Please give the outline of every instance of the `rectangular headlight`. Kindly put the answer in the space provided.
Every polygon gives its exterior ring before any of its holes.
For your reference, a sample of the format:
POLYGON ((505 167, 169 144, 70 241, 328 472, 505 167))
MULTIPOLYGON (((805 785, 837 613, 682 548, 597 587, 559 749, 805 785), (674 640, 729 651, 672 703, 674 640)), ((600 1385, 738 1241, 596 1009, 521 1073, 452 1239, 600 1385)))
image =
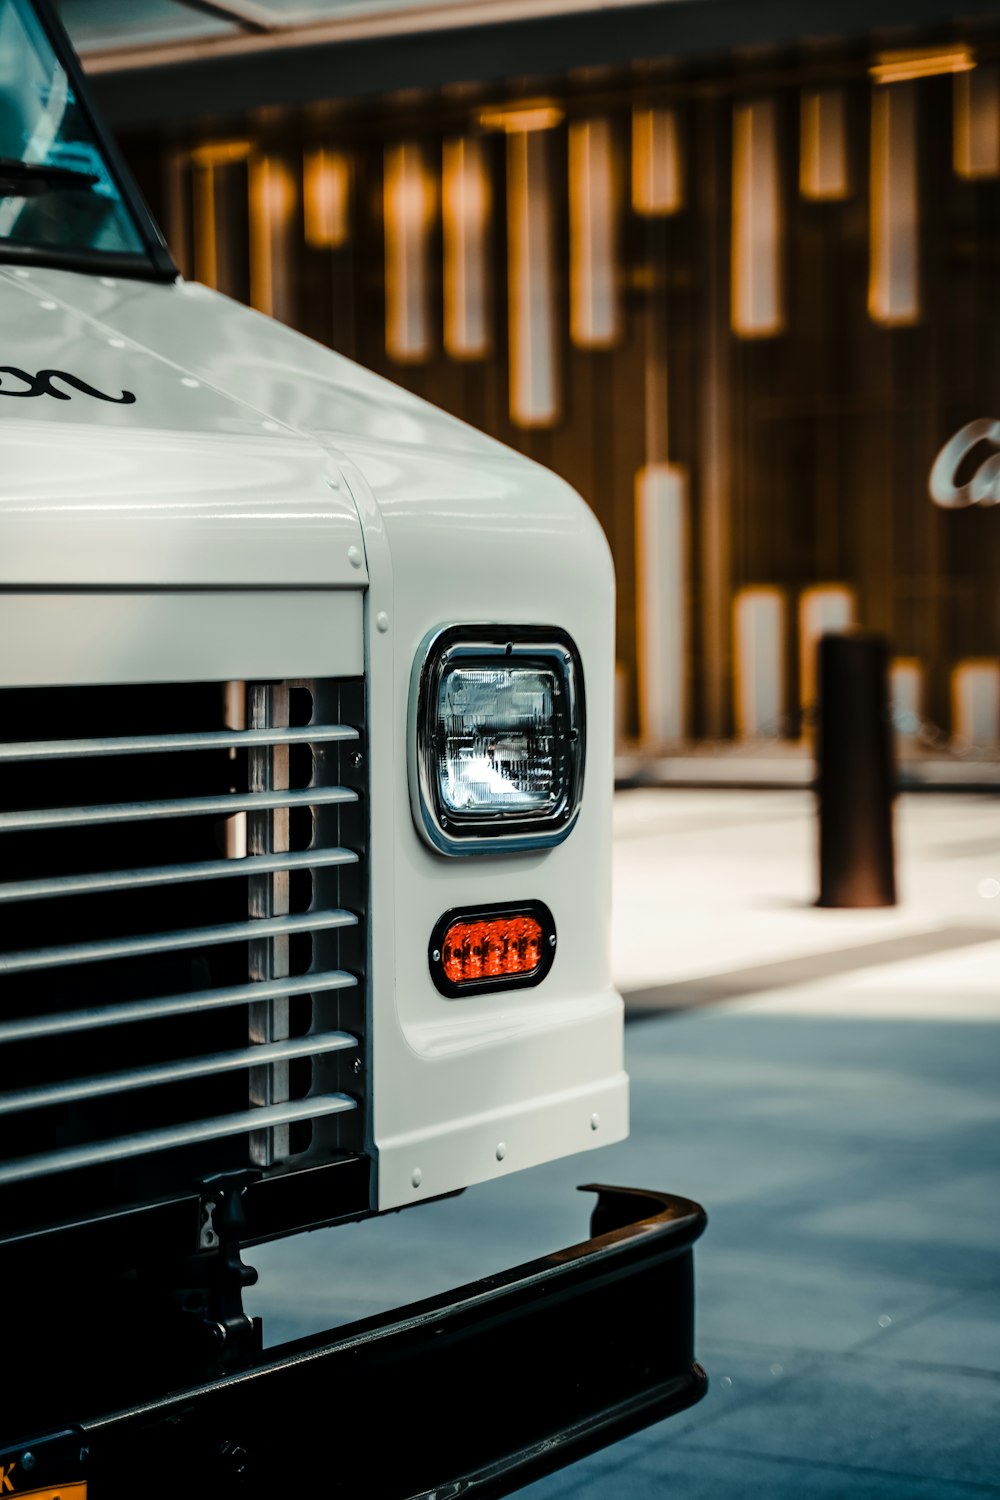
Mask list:
POLYGON ((415 677, 415 811, 421 831, 436 848, 449 854, 550 846, 567 836, 578 811, 582 786, 584 718, 582 666, 574 644, 561 631, 515 627, 456 626, 437 633, 425 646, 415 677))

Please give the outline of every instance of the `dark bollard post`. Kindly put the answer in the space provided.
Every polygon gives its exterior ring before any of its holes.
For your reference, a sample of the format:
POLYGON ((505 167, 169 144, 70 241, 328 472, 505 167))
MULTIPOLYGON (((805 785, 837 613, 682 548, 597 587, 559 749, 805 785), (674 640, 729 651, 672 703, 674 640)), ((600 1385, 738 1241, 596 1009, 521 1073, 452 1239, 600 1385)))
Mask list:
POLYGON ((896 904, 892 817, 894 789, 893 741, 889 705, 889 645, 885 637, 862 631, 823 635, 818 645, 819 721, 817 743, 820 832, 820 890, 818 905, 826 907, 875 907, 896 904))

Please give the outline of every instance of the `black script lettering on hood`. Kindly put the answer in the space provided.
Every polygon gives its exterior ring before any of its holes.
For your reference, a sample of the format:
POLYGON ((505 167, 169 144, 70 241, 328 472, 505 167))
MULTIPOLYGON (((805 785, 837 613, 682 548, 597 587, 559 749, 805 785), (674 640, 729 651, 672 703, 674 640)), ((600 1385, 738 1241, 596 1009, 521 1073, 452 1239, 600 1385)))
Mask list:
POLYGON ((0 396, 29 398, 30 397, 49 396, 62 401, 71 399, 71 393, 58 388, 53 382, 57 380, 92 398, 116 404, 133 404, 136 400, 135 394, 124 390, 117 396, 105 394, 85 381, 69 373, 55 369, 45 369, 33 375, 17 367, 0 365, 0 396), (9 376, 21 383, 23 388, 13 388, 8 384, 9 376))

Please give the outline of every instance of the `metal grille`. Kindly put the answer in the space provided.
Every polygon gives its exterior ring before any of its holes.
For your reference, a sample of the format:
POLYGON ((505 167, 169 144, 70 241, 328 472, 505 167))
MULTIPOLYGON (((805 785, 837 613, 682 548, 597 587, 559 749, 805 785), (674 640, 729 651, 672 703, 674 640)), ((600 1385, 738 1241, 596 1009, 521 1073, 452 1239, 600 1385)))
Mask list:
POLYGON ((365 838, 363 763, 364 689, 360 680, 0 690, 0 1210, 5 1231, 22 1231, 193 1191, 205 1176, 249 1166, 283 1172, 363 1149, 365 838))

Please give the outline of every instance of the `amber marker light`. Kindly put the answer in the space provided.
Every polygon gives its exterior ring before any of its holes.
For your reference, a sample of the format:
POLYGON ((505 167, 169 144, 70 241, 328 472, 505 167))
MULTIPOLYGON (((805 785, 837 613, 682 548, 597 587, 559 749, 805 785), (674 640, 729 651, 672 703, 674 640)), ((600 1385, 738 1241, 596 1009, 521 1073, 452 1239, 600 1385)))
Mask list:
POLYGON ((438 990, 450 998, 504 988, 527 987, 539 984, 551 968, 556 946, 555 924, 549 909, 540 902, 496 905, 469 910, 455 909, 445 913, 434 927, 429 947, 430 972, 438 990))

